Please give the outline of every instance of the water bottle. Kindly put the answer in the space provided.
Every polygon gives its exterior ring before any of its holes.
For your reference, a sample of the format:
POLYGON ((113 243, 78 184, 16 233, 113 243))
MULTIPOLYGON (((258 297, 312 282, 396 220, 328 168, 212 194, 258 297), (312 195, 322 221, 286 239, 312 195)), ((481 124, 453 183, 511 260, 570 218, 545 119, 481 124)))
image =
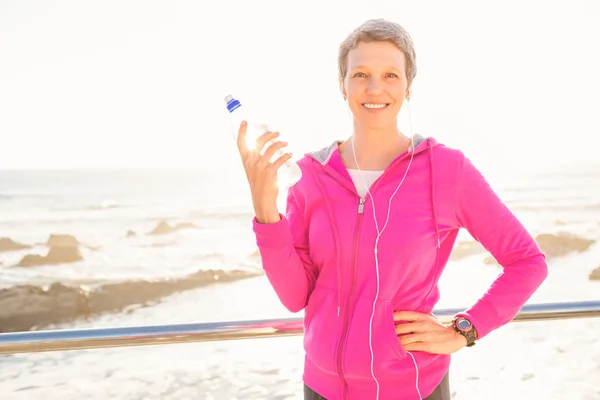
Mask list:
MULTIPOLYGON (((247 120, 247 133, 246 135, 248 148, 251 149, 255 148, 256 140, 259 136, 265 133, 269 130, 266 124, 248 120, 244 114, 244 111, 241 103, 231 95, 225 96, 225 101, 232 120, 232 125, 231 130, 233 138, 236 142, 240 124, 243 120, 247 120)), ((300 167, 290 159, 278 170, 277 178, 279 186, 290 187, 299 181, 302 175, 300 167)), ((273 161, 286 153, 282 150, 287 149, 287 145, 284 149, 279 149, 270 161, 273 161)), ((278 139, 274 139, 265 144, 263 151, 272 144, 278 141, 278 139)))

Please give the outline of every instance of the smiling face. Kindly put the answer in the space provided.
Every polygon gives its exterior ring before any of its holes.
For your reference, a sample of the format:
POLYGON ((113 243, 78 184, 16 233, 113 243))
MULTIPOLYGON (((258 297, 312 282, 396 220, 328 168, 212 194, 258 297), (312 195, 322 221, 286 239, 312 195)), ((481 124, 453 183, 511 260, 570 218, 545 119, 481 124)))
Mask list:
POLYGON ((404 52, 391 42, 385 41, 373 41, 369 42, 361 42, 348 52, 346 76, 340 78, 340 85, 349 107, 354 117, 355 123, 360 129, 369 130, 396 129, 397 117, 404 101, 408 96, 408 90, 409 86, 406 71, 406 58, 404 52))

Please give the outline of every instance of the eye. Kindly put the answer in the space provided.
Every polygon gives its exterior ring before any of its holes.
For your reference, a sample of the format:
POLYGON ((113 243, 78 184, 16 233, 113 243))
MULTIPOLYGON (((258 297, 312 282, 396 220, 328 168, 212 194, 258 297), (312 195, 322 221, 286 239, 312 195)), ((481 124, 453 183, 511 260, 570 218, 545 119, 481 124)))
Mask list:
POLYGON ((362 72, 358 72, 354 74, 353 77, 360 78, 366 77, 366 74, 362 72))
POLYGON ((397 78, 398 76, 397 74, 393 73, 387 73, 386 76, 388 78, 397 78))

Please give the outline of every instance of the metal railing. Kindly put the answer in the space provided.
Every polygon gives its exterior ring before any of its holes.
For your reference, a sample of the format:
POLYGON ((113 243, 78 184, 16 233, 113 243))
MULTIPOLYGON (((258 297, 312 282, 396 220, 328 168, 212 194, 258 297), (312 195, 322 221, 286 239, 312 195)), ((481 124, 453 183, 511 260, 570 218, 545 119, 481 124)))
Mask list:
MULTIPOLYGON (((0 354, 10 354, 120 347, 231 340, 293 336, 303 334, 303 325, 301 317, 300 318, 278 319, 198 323, 167 325, 88 329, 34 331, 0 334, 0 354)), ((538 321, 566 319, 600 317, 600 301, 582 301, 578 302, 532 304, 524 306, 513 321, 538 321)), ((441 309, 433 312, 442 322, 449 322, 453 316, 465 309, 441 309)))

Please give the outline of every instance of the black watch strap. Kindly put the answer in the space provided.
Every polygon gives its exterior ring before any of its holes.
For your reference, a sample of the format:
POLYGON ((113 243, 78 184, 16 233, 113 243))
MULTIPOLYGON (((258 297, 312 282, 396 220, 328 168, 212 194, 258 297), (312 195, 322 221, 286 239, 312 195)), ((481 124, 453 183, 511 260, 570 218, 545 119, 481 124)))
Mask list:
POLYGON ((467 340, 467 347, 471 347, 474 346, 477 338, 477 334, 475 329, 471 322, 467 318, 460 316, 453 318, 452 324, 455 330, 460 334, 464 336, 467 340))

